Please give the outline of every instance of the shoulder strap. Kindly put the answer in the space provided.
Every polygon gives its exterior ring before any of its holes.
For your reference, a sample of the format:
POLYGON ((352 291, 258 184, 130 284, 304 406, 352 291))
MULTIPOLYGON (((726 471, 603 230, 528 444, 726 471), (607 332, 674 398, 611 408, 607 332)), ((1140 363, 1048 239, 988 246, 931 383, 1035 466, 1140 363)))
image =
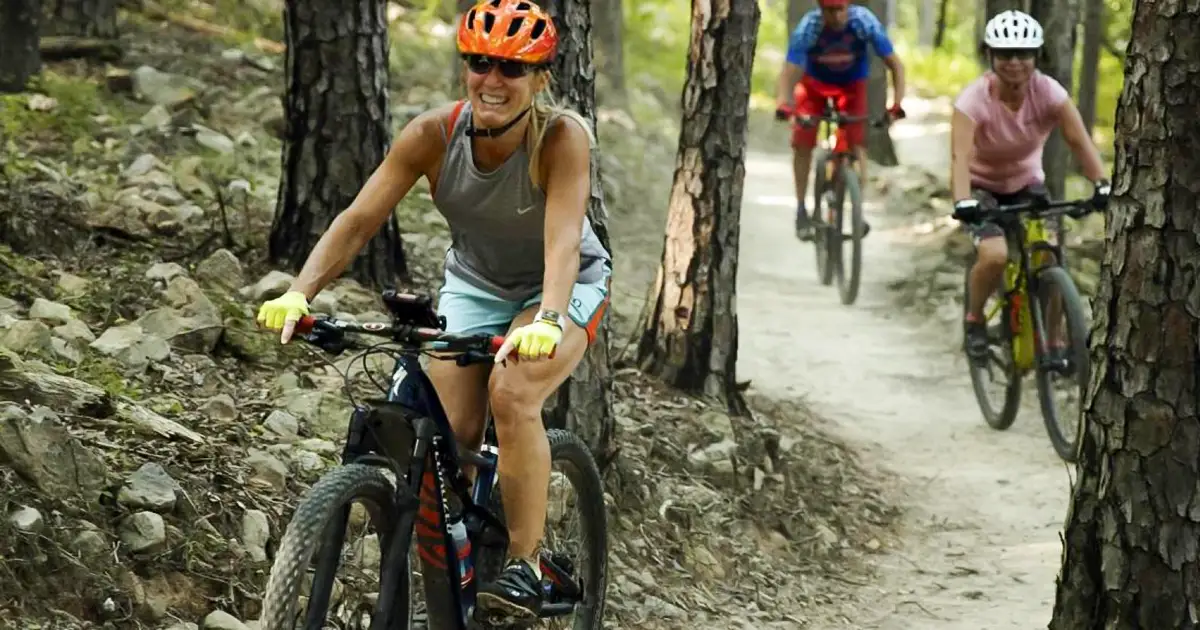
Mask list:
POLYGON ((457 120, 466 102, 465 100, 458 100, 447 119, 446 136, 447 141, 449 141, 457 120))

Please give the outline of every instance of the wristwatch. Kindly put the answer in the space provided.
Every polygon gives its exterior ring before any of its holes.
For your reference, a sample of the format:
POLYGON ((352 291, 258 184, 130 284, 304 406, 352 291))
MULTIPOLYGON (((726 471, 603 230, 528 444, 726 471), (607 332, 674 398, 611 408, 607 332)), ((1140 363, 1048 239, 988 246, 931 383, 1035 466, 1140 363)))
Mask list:
POLYGON ((539 310, 536 314, 534 320, 547 323, 555 326, 562 330, 561 316, 558 312, 550 310, 539 310))

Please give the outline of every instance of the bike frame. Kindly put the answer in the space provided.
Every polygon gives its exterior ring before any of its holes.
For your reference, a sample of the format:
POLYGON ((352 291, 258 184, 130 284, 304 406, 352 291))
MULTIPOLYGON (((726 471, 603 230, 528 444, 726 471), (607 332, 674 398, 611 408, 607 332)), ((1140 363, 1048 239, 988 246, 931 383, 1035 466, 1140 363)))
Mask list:
MULTIPOLYGON (((1005 268, 1004 283, 1004 297, 985 313, 985 321, 992 321, 1004 311, 1008 316, 1003 329, 1011 342, 1011 354, 1014 368, 1022 375, 1035 368, 1043 358, 1049 355, 1048 339, 1042 304, 1028 296, 1039 294, 1038 271, 1049 266, 1062 265, 1062 244, 1051 243, 1046 215, 1028 218, 1014 218, 1001 222, 1006 235, 1013 233, 1018 250, 1016 257, 1010 256, 1005 268)), ((1051 204, 1053 208, 1075 207, 1079 202, 1051 204)))
MULTIPOLYGON (((453 496, 461 504, 462 518, 470 540, 474 543, 490 518, 499 523, 487 508, 495 482, 499 453, 489 413, 486 420, 485 439, 478 453, 460 452, 444 408, 415 351, 406 349, 396 360, 385 405, 398 412, 411 426, 413 433, 411 455, 406 473, 395 460, 379 455, 383 451, 370 424, 372 414, 378 412, 378 406, 358 405, 352 413, 341 460, 343 465, 353 463, 381 465, 397 473, 396 501, 402 516, 388 535, 380 587, 380 600, 387 611, 395 597, 409 597, 409 592, 399 592, 409 581, 401 575, 410 565, 405 561, 410 549, 396 541, 410 541, 420 503, 421 485, 427 470, 433 472, 438 516, 443 530, 444 563, 457 630, 465 630, 475 607, 478 579, 471 579, 464 587, 458 559, 459 550, 445 525, 448 515, 448 502, 453 496), (460 467, 460 456, 476 467, 476 478, 473 488, 460 467)), ((327 532, 327 551, 319 562, 338 562, 349 515, 348 507, 327 532)), ((581 592, 578 582, 543 553, 540 566, 547 578, 567 592, 581 592)), ((576 602, 546 603, 542 609, 542 618, 570 614, 576 602)), ((321 606, 310 606, 310 611, 325 611, 332 590, 315 587, 311 598, 321 606)), ((469 354, 459 359, 460 366, 479 359, 469 354)), ((472 543, 472 567, 477 559, 472 543)), ((507 542, 507 530, 502 528, 501 533, 507 542)))

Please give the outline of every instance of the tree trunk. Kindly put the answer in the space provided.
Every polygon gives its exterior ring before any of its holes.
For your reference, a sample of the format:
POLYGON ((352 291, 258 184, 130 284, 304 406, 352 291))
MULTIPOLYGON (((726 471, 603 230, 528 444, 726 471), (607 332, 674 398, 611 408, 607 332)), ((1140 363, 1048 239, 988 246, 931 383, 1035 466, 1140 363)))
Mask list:
POLYGON ((760 17, 757 0, 693 0, 687 77, 682 96, 682 125, 662 258, 656 280, 648 296, 649 305, 638 346, 638 362, 642 369, 685 391, 717 397, 725 402, 733 413, 745 413, 745 405, 734 384, 737 349, 736 286, 740 209, 743 193, 748 104, 756 35, 760 17))
MULTIPOLYGON (((464 64, 457 50, 457 43, 456 38, 451 38, 453 49, 450 77, 449 93, 453 99, 461 99, 466 98, 464 64)), ((455 0, 455 11, 454 27, 456 30, 462 15, 476 4, 476 0, 455 0)))
POLYGON ((0 7, 0 93, 7 92, 13 93, 23 91, 30 78, 40 72, 41 66, 38 32, 40 9, 38 0, 6 0, 0 7))
POLYGON ((43 35, 63 35, 102 38, 116 38, 118 34, 117 29, 117 0, 43 0, 44 19, 41 26, 43 35))
POLYGON ((935 34, 935 25, 938 19, 937 10, 934 4, 935 0, 921 0, 918 19, 919 26, 918 31, 918 43, 921 48, 930 49, 934 48, 935 34))
POLYGON ((805 13, 812 8, 811 3, 807 0, 788 0, 787 9, 787 33, 789 37, 794 30, 805 13))
MULTIPOLYGON (((886 112, 888 96, 888 71, 882 61, 869 50, 870 58, 870 72, 867 86, 868 112, 873 120, 881 116, 886 112)), ((895 149, 887 127, 876 127, 867 123, 866 130, 867 153, 870 160, 885 166, 893 166, 898 164, 895 149)), ((868 0, 867 7, 878 16, 886 11, 890 0, 868 0)))
MULTIPOLYGON (((1056 79, 1069 93, 1073 92, 1073 67, 1075 44, 1075 29, 1077 22, 1076 0, 1035 0, 1032 15, 1043 25, 1045 42, 1039 62, 1041 70, 1056 79)), ((1043 165, 1046 175, 1046 187, 1054 199, 1062 199, 1065 193, 1065 185, 1069 162, 1069 151, 1061 132, 1056 129, 1047 142, 1043 156, 1043 165)))
POLYGON ((947 28, 949 4, 949 0, 941 0, 938 13, 933 45, 935 49, 940 49, 943 45, 947 28))
POLYGON ((627 87, 625 78, 623 44, 623 32, 624 28, 622 0, 593 0, 591 22, 594 28, 594 36, 597 72, 606 87, 601 93, 600 101, 602 105, 624 107, 628 101, 627 87))
POLYGON ((1200 352, 1199 280, 1194 263, 1200 256, 1200 183, 1193 169, 1200 169, 1195 103, 1200 94, 1191 46, 1172 46, 1167 43, 1187 41, 1200 25, 1200 5, 1139 0, 1136 4, 1124 83, 1116 114, 1114 198, 1108 213, 1108 234, 1095 304, 1091 344, 1092 368, 1078 472, 1064 534, 1064 554, 1050 630, 1197 628, 1195 604, 1200 598, 1200 562, 1195 551, 1200 528, 1196 490, 1200 485, 1200 352))
MULTIPOLYGON (((601 466, 607 465, 615 451, 612 442, 615 425, 610 399, 612 387, 611 364, 609 341, 609 318, 606 314, 594 343, 579 366, 548 404, 547 421, 548 425, 565 427, 580 435, 589 446, 601 466)), ((554 18, 559 34, 559 46, 552 70, 554 81, 552 89, 560 102, 578 112, 596 129, 595 74, 588 0, 546 0, 541 4, 554 18)), ((607 229, 607 211, 604 203, 598 151, 593 149, 591 163, 591 199, 588 210, 588 219, 606 248, 612 251, 607 229)))
POLYGON ((1079 87, 1078 106, 1089 135, 1093 132, 1095 122, 1097 105, 1098 66, 1102 39, 1104 35, 1104 16, 1105 4, 1104 0, 1084 0, 1084 36, 1079 87))
MULTIPOLYGON (((284 140, 282 173, 274 222, 268 243, 271 262, 298 271, 314 245, 337 215, 350 204, 389 149, 390 117, 388 106, 388 42, 383 0, 287 0, 284 13, 287 50, 285 59, 286 87, 285 114, 287 127, 284 140)), ((398 276, 408 273, 397 222, 393 215, 367 245, 351 267, 355 278, 371 286, 394 286, 398 276)))

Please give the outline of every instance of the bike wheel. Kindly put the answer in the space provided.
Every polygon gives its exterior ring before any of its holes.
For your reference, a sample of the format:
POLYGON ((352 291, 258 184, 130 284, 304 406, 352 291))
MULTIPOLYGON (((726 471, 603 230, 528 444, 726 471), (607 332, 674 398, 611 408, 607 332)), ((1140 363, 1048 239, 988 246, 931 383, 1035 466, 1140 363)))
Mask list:
POLYGON ((813 172, 813 196, 812 217, 813 243, 816 255, 817 271, 818 278, 822 285, 830 285, 833 280, 834 270, 827 243, 829 230, 825 220, 825 194, 830 183, 826 176, 830 154, 824 150, 819 150, 814 161, 815 166, 813 172))
MULTIPOLYGON (((335 469, 323 477, 308 491, 295 511, 279 546, 263 596, 260 626, 263 630, 321 629, 327 627, 327 615, 331 597, 336 590, 335 576, 342 559, 342 547, 346 524, 353 504, 362 504, 379 540, 379 565, 372 568, 379 572, 379 583, 397 580, 403 585, 407 585, 407 566, 391 568, 402 572, 402 576, 385 575, 386 559, 399 517, 393 486, 379 468, 358 464, 351 464, 335 469), (297 613, 309 576, 308 566, 317 558, 303 619, 297 613)), ((370 628, 410 628, 408 600, 393 602, 391 597, 381 592, 370 610, 370 628)), ((343 619, 339 627, 349 627, 350 621, 343 619)), ((343 593, 350 588, 342 584, 343 593)), ((361 615, 361 608, 353 614, 361 615)))
MULTIPOLYGON (((1090 379, 1090 361, 1087 344, 1087 326, 1083 301, 1076 286, 1065 269, 1058 265, 1042 269, 1038 276, 1038 297, 1044 319, 1047 315, 1052 296, 1056 293, 1061 297, 1061 309, 1067 328, 1066 366, 1051 365, 1039 360, 1036 372, 1036 381, 1042 414, 1050 440, 1056 452, 1064 461, 1072 463, 1076 460, 1082 432, 1083 397, 1090 379), (1055 376, 1065 376, 1069 396, 1073 395, 1078 405, 1066 413, 1060 413, 1055 403, 1055 376), (1070 431, 1063 423, 1070 423, 1070 431)), ((1048 325, 1042 329, 1043 335, 1049 331, 1048 325)))
MULTIPOLYGON (((968 358, 967 363, 974 393, 983 418, 990 427, 997 430, 1005 430, 1011 427, 1018 413, 1021 394, 1021 378, 1015 367, 1012 357, 1011 336, 1004 320, 1009 310, 1006 302, 1001 310, 1000 322, 988 322, 989 348, 988 359, 985 365, 977 366, 968 358), (989 392, 990 386, 1001 385, 1001 392, 989 392), (998 405, 994 401, 992 393, 998 393, 998 405)), ((973 256, 968 262, 964 275, 963 306, 964 316, 967 311, 971 269, 974 263, 973 256)), ((994 299, 1004 300, 998 291, 994 299)))
MULTIPOLYGON (((570 614, 546 619, 550 628, 570 628, 574 630, 598 630, 602 629, 607 583, 607 519, 602 481, 597 467, 587 447, 577 435, 563 429, 549 429, 547 435, 551 453, 552 467, 547 506, 546 531, 543 543, 543 570, 548 559, 567 572, 582 589, 570 614), (572 520, 577 521, 580 529, 578 535, 560 536, 561 525, 572 520), (560 505, 556 499, 557 490, 570 490, 567 500, 560 505)), ((553 583, 543 581, 544 586, 549 584, 548 605, 565 603, 553 583)), ((505 618, 481 620, 498 627, 507 627, 505 618)))
POLYGON ((863 216, 861 187, 857 172, 847 164, 842 173, 842 190, 839 194, 836 229, 838 236, 837 269, 838 288, 841 300, 844 305, 852 305, 856 300, 860 286, 862 258, 862 239, 865 229, 863 216), (843 236, 845 226, 850 228, 849 242, 843 236), (850 254, 849 267, 847 271, 845 255, 848 249, 850 254), (849 203, 848 213, 845 203, 848 199, 849 203))

